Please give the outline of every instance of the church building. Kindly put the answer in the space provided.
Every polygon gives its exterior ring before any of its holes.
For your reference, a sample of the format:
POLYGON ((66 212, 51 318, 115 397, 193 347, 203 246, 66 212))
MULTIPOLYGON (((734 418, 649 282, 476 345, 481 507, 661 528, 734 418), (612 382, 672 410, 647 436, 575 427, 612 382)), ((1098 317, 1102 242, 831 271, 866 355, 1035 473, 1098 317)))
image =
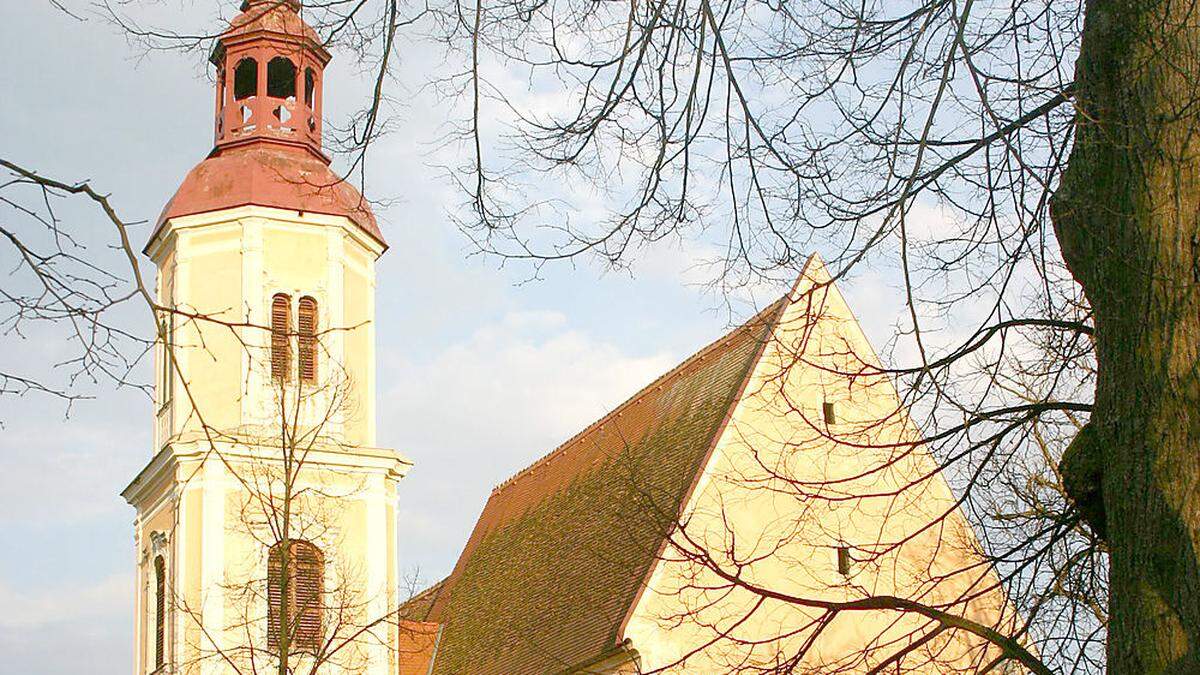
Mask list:
POLYGON ((998 630, 1011 629, 1015 616, 952 492, 933 461, 861 329, 818 257, 812 256, 789 294, 652 382, 600 420, 494 489, 451 575, 401 606, 402 661, 415 666, 401 673, 496 675, 560 673, 971 673, 984 671, 1000 651, 975 635, 898 606, 908 599, 998 630))
POLYGON ((135 674, 281 672, 345 675, 541 675, 550 673, 903 672, 977 672, 1001 654, 976 631, 944 624, 937 612, 1001 632, 1016 620, 1000 584, 905 406, 823 263, 814 255, 786 295, 640 390, 612 411, 494 489, 450 576, 410 598, 398 575, 405 553, 422 542, 397 540, 396 495, 412 463, 396 450, 377 447, 375 417, 375 264, 388 247, 366 201, 331 170, 321 142, 324 69, 331 57, 294 0, 245 0, 211 55, 216 71, 214 148, 188 175, 164 209, 144 252, 157 265, 158 333, 154 455, 122 494, 136 510, 135 674))

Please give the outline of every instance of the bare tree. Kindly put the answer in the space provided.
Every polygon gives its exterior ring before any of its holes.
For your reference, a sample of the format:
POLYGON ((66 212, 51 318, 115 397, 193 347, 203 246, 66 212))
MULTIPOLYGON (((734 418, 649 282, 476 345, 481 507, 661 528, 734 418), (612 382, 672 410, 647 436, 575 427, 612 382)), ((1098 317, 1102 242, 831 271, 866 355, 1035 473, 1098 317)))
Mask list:
MULTIPOLYGON (((1104 640, 1106 666, 1122 673, 1196 669, 1200 639, 1196 441, 1198 329, 1194 168, 1196 11, 1189 3, 965 2, 856 3, 830 0, 796 3, 684 0, 675 3, 459 2, 407 7, 388 1, 312 4, 313 22, 377 69, 375 95, 345 129, 360 162, 387 116, 387 88, 401 28, 420 28, 461 58, 462 71, 433 83, 466 103, 461 136, 470 159, 451 174, 467 197, 461 224, 483 252, 540 265, 587 255, 624 266, 644 247, 667 238, 716 244, 713 283, 727 291, 794 278, 810 247, 830 253, 839 279, 872 265, 896 276, 907 317, 897 327, 892 364, 876 373, 895 379, 932 455, 983 529, 989 553, 1026 612, 1053 618, 1031 640, 1060 667, 1099 668, 1095 645, 1104 640), (494 69, 525 73, 522 85, 556 92, 553 108, 531 108, 494 69), (612 217, 588 221, 574 205, 597 192, 607 199, 612 217), (1085 614, 1094 619, 1082 633, 1067 628, 1085 614)), ((154 47, 203 46, 207 34, 144 29, 124 23, 154 47)))
MULTIPOLYGON (((654 586, 643 597, 647 613, 686 650, 642 672, 715 672, 760 673, 1092 671, 1102 668, 1103 631, 1104 569, 1099 546, 1066 506, 1060 480, 1040 471, 1055 464, 1063 435, 1043 420, 1024 443, 1008 439, 1006 429, 1021 419, 982 420, 967 418, 942 434, 969 436, 968 458, 930 453, 942 439, 924 436, 912 423, 909 404, 895 395, 890 377, 824 284, 817 283, 794 300, 798 309, 781 317, 763 349, 762 364, 730 416, 697 493, 680 512, 676 487, 664 485, 654 443, 618 414, 602 422, 609 434, 631 435, 618 454, 633 505, 598 505, 596 519, 620 521, 624 533, 662 532, 669 544, 659 551, 656 537, 646 537, 647 555, 658 557, 654 586), (950 494, 944 480, 960 471, 972 472, 958 481, 966 495, 950 494), (846 646, 847 632, 863 637, 846 646)), ((548 540, 533 550, 547 550, 561 534, 554 527, 537 535, 548 540)), ((1035 393, 1014 387, 1015 393, 1036 400, 1035 393)), ((633 536, 610 531, 603 538, 633 536)))
MULTIPOLYGON (((473 156, 459 174, 473 214, 462 223, 485 251, 538 264, 590 253, 619 266, 640 248, 661 238, 693 237, 724 244, 715 267, 719 284, 731 288, 793 276, 806 248, 819 241, 844 277, 865 265, 887 265, 901 281, 907 316, 897 332, 912 361, 891 366, 944 471, 970 479, 957 484, 968 503, 991 502, 978 477, 1009 477, 1015 462, 1041 462, 1038 475, 1055 475, 1059 504, 1045 528, 1100 542, 1113 558, 1106 613, 1092 613, 1107 626, 1107 666, 1119 672, 1165 672, 1197 666, 1196 574, 1195 430, 1183 408, 1196 387, 1197 321, 1191 152, 1197 35, 1195 9, 1186 3, 934 2, 884 3, 579 3, 456 3, 441 25, 469 62, 459 81, 474 104, 463 130, 473 156), (589 222, 575 215, 570 189, 543 199, 523 187, 550 177, 550 184, 599 186, 613 206, 613 217, 589 222), (496 62, 526 71, 537 86, 556 90, 562 106, 533 110, 488 74, 496 62), (514 109, 507 154, 495 152, 482 107, 490 103, 514 109), (1055 345, 1051 359, 1026 360, 1038 343, 1055 345), (1060 470, 1055 453, 1080 428, 1060 470), (1047 429, 1064 434, 1044 444, 1047 429)), ((1029 545, 992 555, 1021 569, 1046 569, 1048 558, 1029 545)), ((1067 571, 1033 576, 1054 585, 1067 571)))
POLYGON ((0 186, 0 235, 11 270, 0 288, 0 329, 6 334, 23 335, 30 330, 58 331, 72 351, 61 362, 50 364, 28 364, 29 371, 0 371, 0 397, 31 394, 49 395, 69 404, 89 396, 89 384, 118 384, 149 389, 131 375, 155 341, 122 314, 124 306, 148 304, 153 310, 154 302, 142 283, 134 250, 130 244, 132 223, 121 219, 107 196, 97 191, 87 182, 72 182, 38 174, 34 170, 0 157, 5 176, 0 186), (74 218, 64 219, 61 211, 81 212, 101 221, 109 233, 110 251, 98 251, 79 241, 83 226, 74 218))

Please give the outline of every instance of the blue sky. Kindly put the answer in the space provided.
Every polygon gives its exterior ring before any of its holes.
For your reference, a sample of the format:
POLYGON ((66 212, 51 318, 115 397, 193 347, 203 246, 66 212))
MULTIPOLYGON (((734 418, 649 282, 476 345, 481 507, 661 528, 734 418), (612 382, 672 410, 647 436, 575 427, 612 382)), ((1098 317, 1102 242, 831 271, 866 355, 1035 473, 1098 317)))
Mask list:
MULTIPOLYGON (((585 261, 543 270, 540 280, 524 283, 530 271, 476 255, 447 215, 463 198, 434 166, 456 163, 448 148, 436 144, 448 104, 412 87, 398 116, 399 129, 373 150, 368 181, 370 196, 394 201, 377 213, 391 249, 380 263, 378 285, 379 442, 404 451, 417 464, 399 491, 402 569, 432 583, 449 571, 491 487, 543 454, 766 301, 772 289, 730 313, 699 285, 706 278, 692 267, 704 249, 693 243, 669 242, 642 252, 632 272, 610 273, 585 261)), ((101 384, 88 390, 96 397, 75 407, 68 418, 62 404, 40 397, 0 400, 0 605, 0 673, 127 673, 132 653, 132 510, 117 495, 150 456, 151 405, 142 394, 101 384)), ((101 20, 76 21, 39 1, 7 4, 0 13, 0 125, 4 157, 66 180, 91 178, 127 219, 154 219, 188 169, 211 149, 211 93, 201 54, 157 53, 145 55, 101 20)), ((845 289, 875 341, 885 339, 901 300, 895 289, 868 273, 845 289)), ((35 330, 23 336, 0 335, 0 363, 45 368, 68 349, 58 334, 35 330)), ((326 111, 335 119, 355 105, 366 84, 337 53, 326 87, 326 111)), ((165 3, 181 25, 217 27, 217 2, 165 3)), ((89 211, 66 211, 81 237, 100 248, 109 232, 89 211)), ((413 44, 403 65, 409 86, 437 57, 431 48, 413 44)))

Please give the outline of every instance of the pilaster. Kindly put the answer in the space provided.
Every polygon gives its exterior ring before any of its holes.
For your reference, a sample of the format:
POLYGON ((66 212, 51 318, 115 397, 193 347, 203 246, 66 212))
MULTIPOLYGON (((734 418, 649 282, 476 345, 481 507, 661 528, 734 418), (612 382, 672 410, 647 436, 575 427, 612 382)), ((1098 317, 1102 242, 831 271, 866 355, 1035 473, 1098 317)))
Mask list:
MULTIPOLYGON (((226 641, 224 613, 225 605, 224 584, 225 580, 225 542, 227 537, 226 516, 226 466, 215 454, 209 456, 203 465, 202 496, 203 512, 201 521, 202 563, 200 591, 202 607, 201 614, 206 631, 207 640, 215 644, 204 645, 205 648, 223 649, 226 641)), ((203 663, 202 673, 223 673, 222 664, 212 658, 203 663)))
POLYGON ((246 321, 252 327, 241 330, 247 349, 241 350, 242 380, 244 384, 241 425, 258 424, 269 407, 264 394, 269 391, 269 376, 258 363, 267 352, 270 337, 262 327, 269 325, 266 307, 265 282, 263 255, 263 220, 255 217, 241 218, 242 268, 242 300, 246 321))
MULTIPOLYGON (((346 364, 345 335, 346 324, 345 319, 344 268, 345 267, 344 230, 326 230, 327 258, 328 262, 325 283, 325 292, 324 305, 328 316, 318 327, 319 331, 324 331, 321 342, 325 347, 329 360, 339 364, 346 364)), ((334 413, 331 423, 332 431, 340 435, 344 432, 346 417, 344 407, 339 407, 334 413)), ((326 372, 322 375, 326 378, 342 376, 339 374, 326 372)))

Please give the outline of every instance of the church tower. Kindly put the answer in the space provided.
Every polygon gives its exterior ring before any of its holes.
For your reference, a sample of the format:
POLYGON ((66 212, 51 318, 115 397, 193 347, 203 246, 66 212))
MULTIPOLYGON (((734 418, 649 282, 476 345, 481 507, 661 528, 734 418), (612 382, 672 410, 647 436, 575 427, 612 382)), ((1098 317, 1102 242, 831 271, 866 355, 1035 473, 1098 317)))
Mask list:
POLYGON ((298 0, 245 0, 210 57, 216 69, 214 148, 188 175, 164 210, 144 251, 157 266, 158 329, 153 457, 122 494, 135 509, 136 574, 135 673, 277 672, 283 658, 292 673, 318 666, 321 673, 395 673, 397 580, 395 489, 410 464, 397 451, 375 447, 375 263, 387 248, 373 215, 359 193, 331 170, 321 142, 324 69, 331 59, 314 30, 302 20, 298 0))

